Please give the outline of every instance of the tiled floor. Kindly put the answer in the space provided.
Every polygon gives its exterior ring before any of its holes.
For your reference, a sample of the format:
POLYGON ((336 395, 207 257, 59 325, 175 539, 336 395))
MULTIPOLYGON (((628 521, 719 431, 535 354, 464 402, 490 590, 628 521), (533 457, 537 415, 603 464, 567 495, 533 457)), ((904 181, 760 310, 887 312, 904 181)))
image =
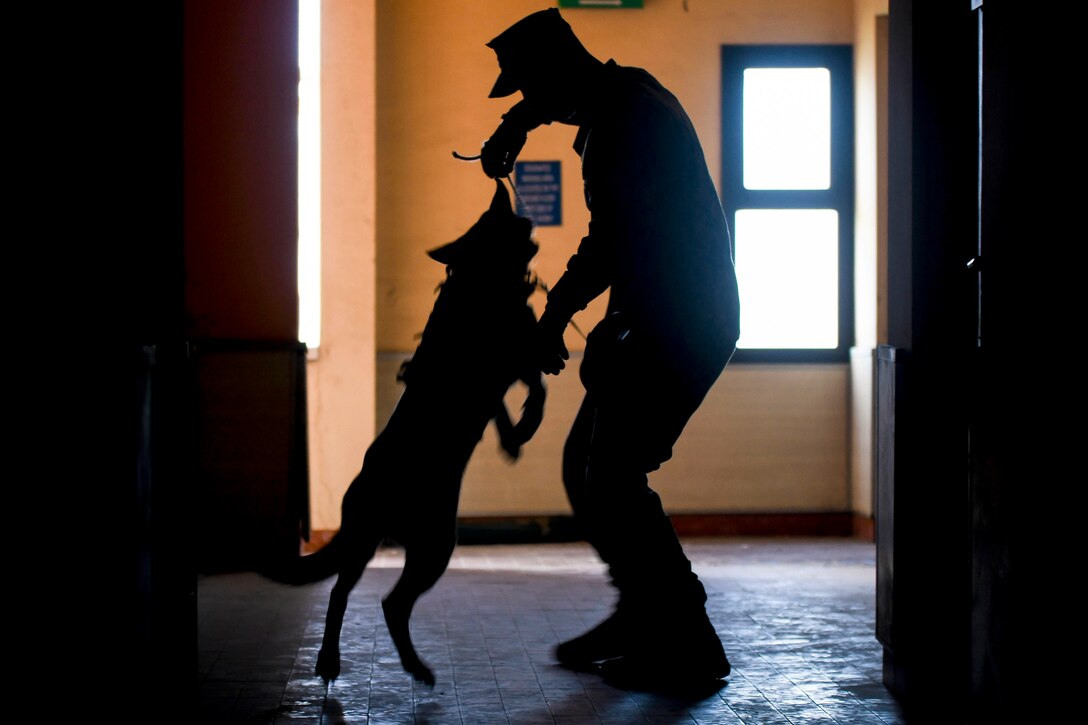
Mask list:
POLYGON ((867 543, 840 539, 690 540, 684 544, 708 592, 708 610, 734 666, 721 690, 694 701, 615 689, 594 675, 567 671, 553 664, 552 649, 557 642, 580 633, 609 614, 614 598, 600 563, 586 544, 561 544, 459 547, 445 576, 418 603, 411 623, 416 646, 438 676, 434 690, 416 684, 403 672, 380 613, 379 601, 399 577, 402 555, 396 549, 381 550, 351 597, 342 638, 343 672, 328 689, 313 673, 331 581, 296 589, 278 586, 247 573, 202 578, 198 583, 201 721, 249 723, 458 723, 581 724, 612 723, 860 723, 904 724, 894 700, 880 683, 881 649, 874 637, 874 547, 867 543))

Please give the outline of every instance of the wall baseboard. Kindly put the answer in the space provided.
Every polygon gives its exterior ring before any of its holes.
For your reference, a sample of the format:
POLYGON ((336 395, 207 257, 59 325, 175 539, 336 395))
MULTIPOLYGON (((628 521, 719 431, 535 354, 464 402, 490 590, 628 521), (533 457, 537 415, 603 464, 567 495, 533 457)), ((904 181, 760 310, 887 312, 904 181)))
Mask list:
POLYGON ((875 518, 872 516, 865 516, 858 514, 853 514, 853 537, 862 540, 875 543, 875 518))
MULTIPOLYGON (((873 519, 848 512, 819 512, 813 513, 671 514, 670 518, 679 536, 692 538, 707 537, 846 537, 875 542, 873 519)), ((572 516, 464 517, 458 519, 458 542, 465 545, 482 544, 547 543, 581 541, 582 537, 572 516)), ((331 530, 314 530, 308 542, 302 542, 301 550, 304 555, 322 548, 336 532, 331 530)))

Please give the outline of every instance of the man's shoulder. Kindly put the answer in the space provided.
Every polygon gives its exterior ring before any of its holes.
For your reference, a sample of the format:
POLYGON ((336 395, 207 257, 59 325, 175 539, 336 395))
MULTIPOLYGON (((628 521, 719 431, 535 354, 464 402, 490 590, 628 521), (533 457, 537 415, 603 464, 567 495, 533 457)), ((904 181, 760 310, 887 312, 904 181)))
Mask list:
POLYGON ((609 81, 601 99, 605 117, 611 116, 630 117, 631 113, 639 117, 655 117, 661 114, 670 117, 683 113, 682 108, 677 98, 648 71, 640 67, 619 65, 611 59, 606 65, 609 81))
POLYGON ((661 83, 648 71, 640 67, 634 66, 621 65, 610 59, 605 66, 611 82, 623 88, 634 90, 644 89, 649 90, 665 90, 661 83))

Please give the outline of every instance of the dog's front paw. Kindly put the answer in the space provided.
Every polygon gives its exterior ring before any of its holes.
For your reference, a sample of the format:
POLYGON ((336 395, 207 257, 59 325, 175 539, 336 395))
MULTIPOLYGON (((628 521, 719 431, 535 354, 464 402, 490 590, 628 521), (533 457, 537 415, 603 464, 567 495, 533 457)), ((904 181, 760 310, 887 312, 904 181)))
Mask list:
POLYGON ((323 647, 319 653, 315 670, 317 675, 319 676, 327 683, 338 678, 341 669, 340 654, 338 650, 328 650, 323 647))

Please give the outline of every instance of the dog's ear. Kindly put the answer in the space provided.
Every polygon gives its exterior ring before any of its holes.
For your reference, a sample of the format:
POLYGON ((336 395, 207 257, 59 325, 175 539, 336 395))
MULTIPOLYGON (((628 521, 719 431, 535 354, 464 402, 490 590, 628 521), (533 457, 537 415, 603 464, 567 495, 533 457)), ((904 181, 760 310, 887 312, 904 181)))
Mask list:
POLYGON ((464 247, 463 238, 437 248, 427 251, 428 256, 440 263, 448 266, 454 264, 460 256, 464 247))
MULTIPOLYGON (((443 246, 428 251, 428 256, 437 261, 448 266, 467 259, 474 240, 478 236, 477 232, 487 224, 487 213, 473 227, 460 238, 443 246)), ((496 190, 491 202, 488 213, 509 217, 515 216, 508 189, 501 179, 496 179, 496 190)), ((478 242, 476 254, 480 252, 478 242)))

